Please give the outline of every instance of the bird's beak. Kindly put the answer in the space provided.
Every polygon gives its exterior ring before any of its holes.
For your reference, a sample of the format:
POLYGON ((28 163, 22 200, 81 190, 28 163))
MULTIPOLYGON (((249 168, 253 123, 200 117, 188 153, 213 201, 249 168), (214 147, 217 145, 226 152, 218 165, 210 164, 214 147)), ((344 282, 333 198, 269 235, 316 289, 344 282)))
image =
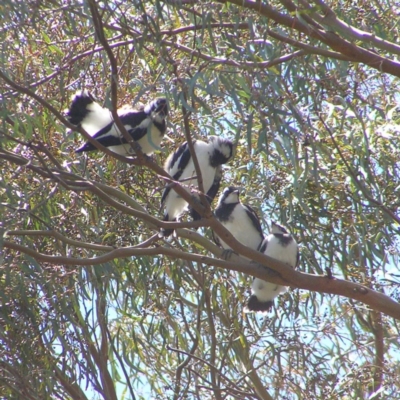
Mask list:
POLYGON ((168 109, 168 104, 166 100, 164 99, 162 99, 157 107, 156 113, 161 116, 165 116, 167 115, 169 110, 168 109))
POLYGON ((164 104, 162 109, 165 114, 168 114, 169 108, 168 109, 168 104, 166 101, 165 104, 164 104))
POLYGON ((161 116, 166 117, 164 116, 168 115, 168 109, 167 105, 165 105, 159 110, 158 114, 161 116))

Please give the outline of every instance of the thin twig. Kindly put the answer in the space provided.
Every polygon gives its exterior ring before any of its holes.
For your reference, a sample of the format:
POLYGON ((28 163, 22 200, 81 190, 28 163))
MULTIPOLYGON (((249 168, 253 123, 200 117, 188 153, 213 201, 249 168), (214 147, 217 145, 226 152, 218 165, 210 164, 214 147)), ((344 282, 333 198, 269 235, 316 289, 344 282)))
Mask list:
POLYGON ((396 214, 383 204, 377 200, 372 197, 368 192, 364 185, 360 182, 356 174, 351 167, 344 156, 339 145, 337 143, 332 131, 331 130, 319 114, 319 119, 329 134, 334 145, 342 161, 346 167, 348 171, 356 185, 362 192, 365 197, 373 204, 381 209, 398 223, 400 224, 400 217, 396 215, 396 214))

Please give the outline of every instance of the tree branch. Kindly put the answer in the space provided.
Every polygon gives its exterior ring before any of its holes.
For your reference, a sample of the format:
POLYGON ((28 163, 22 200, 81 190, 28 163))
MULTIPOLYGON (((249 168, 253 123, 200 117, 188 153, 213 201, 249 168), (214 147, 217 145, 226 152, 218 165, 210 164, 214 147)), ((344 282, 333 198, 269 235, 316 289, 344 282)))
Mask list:
POLYGON ((384 341, 384 335, 382 323, 382 318, 381 313, 375 310, 371 310, 371 315, 373 324, 372 329, 374 337, 375 347, 375 352, 374 375, 373 386, 369 392, 376 392, 382 387, 384 380, 384 363, 385 361, 384 356, 385 352, 384 341))
MULTIPOLYGON (((254 0, 230 0, 229 2, 244 8, 255 11, 257 13, 271 19, 276 22, 288 28, 305 34, 310 38, 316 39, 332 48, 334 50, 346 56, 354 59, 354 61, 360 62, 380 71, 391 74, 400 78, 400 63, 396 61, 390 60, 366 49, 360 47, 342 38, 333 32, 318 29, 310 25, 306 25, 298 19, 279 12, 266 3, 262 3, 254 0)), ((217 2, 226 4, 229 0, 216 0, 217 2)))
MULTIPOLYGON (((89 266, 98 265, 119 258, 151 256, 157 256, 162 255, 201 263, 212 266, 244 273, 268 281, 282 285, 288 285, 292 287, 324 293, 339 295, 356 300, 368 305, 372 308, 396 319, 400 319, 400 304, 383 294, 359 284, 339 279, 330 279, 324 276, 319 276, 295 271, 289 266, 263 254, 255 252, 259 263, 261 259, 261 264, 245 261, 240 256, 232 255, 231 260, 226 261, 197 254, 189 253, 171 248, 157 247, 143 249, 130 247, 119 248, 100 256, 86 259, 61 256, 55 256, 47 255, 21 245, 5 240, 3 246, 11 250, 19 251, 34 258, 40 262, 48 262, 54 264, 61 264, 73 266, 89 266), (272 274, 265 267, 277 272, 272 274)), ((211 243, 207 246, 214 249, 213 254, 222 257, 222 250, 211 243)))
POLYGON ((100 42, 105 50, 109 60, 111 68, 111 80, 110 78, 112 107, 111 110, 113 120, 120 132, 127 141, 128 145, 132 147, 140 164, 144 162, 145 156, 141 149, 139 144, 135 141, 127 131, 120 119, 117 110, 118 88, 118 65, 107 39, 105 36, 103 24, 101 16, 97 8, 96 2, 93 0, 88 0, 89 5, 91 12, 95 29, 100 42))
MULTIPOLYGON (((351 37, 355 40, 365 43, 371 43, 378 48, 386 51, 400 55, 400 46, 394 43, 385 40, 376 35, 369 32, 363 31, 352 26, 339 19, 330 7, 322 0, 313 0, 314 3, 318 5, 320 9, 324 14, 323 17, 313 11, 311 14, 317 21, 332 28, 351 37)), ((311 6, 308 5, 308 9, 311 10, 311 6)))

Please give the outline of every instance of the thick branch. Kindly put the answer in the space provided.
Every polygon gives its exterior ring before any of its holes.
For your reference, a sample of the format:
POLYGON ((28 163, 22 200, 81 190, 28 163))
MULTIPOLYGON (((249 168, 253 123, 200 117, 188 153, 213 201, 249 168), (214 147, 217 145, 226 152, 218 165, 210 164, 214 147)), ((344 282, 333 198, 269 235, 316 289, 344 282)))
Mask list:
MULTIPOLYGON (((40 262, 45 262, 75 266, 89 266, 98 265, 119 258, 166 255, 170 257, 183 259, 244 273, 268 281, 282 285, 288 285, 292 287, 324 293, 340 295, 356 300, 368 305, 372 308, 400 320, 400 304, 383 294, 368 288, 362 285, 338 279, 331 279, 327 277, 314 275, 295 271, 289 266, 263 254, 255 252, 257 256, 257 261, 261 260, 261 265, 246 261, 241 257, 233 255, 230 262, 197 254, 189 253, 171 248, 157 247, 141 249, 129 247, 116 249, 101 256, 86 259, 61 256, 55 256, 47 255, 21 245, 4 240, 3 246, 11 250, 19 251, 32 257, 40 262), (265 267, 280 272, 272 275, 265 267)), ((209 248, 214 248, 213 253, 222 257, 222 250, 210 243, 209 248)))
MULTIPOLYGON (((43 177, 51 179, 61 183, 67 190, 80 191, 90 191, 96 194, 104 201, 120 210, 149 222, 154 227, 169 229, 173 229, 181 227, 192 227, 207 226, 206 221, 178 222, 163 222, 151 216, 135 203, 133 209, 122 204, 116 201, 101 190, 107 185, 99 184, 93 181, 88 181, 77 175, 55 169, 45 169, 34 164, 29 160, 0 148, 0 158, 26 167, 43 177)), ((149 158, 147 156, 144 160, 143 165, 170 182, 172 182, 174 190, 196 210, 201 215, 204 211, 204 207, 196 201, 192 197, 179 182, 173 180, 165 170, 149 158)), ((139 164, 138 160, 121 157, 129 163, 134 164, 139 164)), ((115 192, 112 188, 106 187, 107 191, 115 196, 115 192)), ((118 194, 118 198, 125 197, 118 194)))

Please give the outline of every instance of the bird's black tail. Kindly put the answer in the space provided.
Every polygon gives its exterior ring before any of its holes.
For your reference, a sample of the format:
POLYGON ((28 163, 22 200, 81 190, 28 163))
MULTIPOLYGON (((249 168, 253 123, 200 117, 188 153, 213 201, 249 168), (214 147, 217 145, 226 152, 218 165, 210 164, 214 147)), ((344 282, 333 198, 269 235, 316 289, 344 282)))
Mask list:
MULTIPOLYGON (((174 231, 174 229, 167 229, 161 228, 160 232, 161 236, 166 238, 170 236, 171 236, 174 231)), ((176 221, 176 219, 170 220, 169 219, 168 214, 164 216, 163 221, 167 222, 171 222, 176 221)))
POLYGON ((257 297, 253 294, 249 299, 247 305, 247 311, 254 312, 260 311, 261 312, 265 312, 270 310, 273 305, 273 301, 269 301, 263 302, 259 301, 257 297))

